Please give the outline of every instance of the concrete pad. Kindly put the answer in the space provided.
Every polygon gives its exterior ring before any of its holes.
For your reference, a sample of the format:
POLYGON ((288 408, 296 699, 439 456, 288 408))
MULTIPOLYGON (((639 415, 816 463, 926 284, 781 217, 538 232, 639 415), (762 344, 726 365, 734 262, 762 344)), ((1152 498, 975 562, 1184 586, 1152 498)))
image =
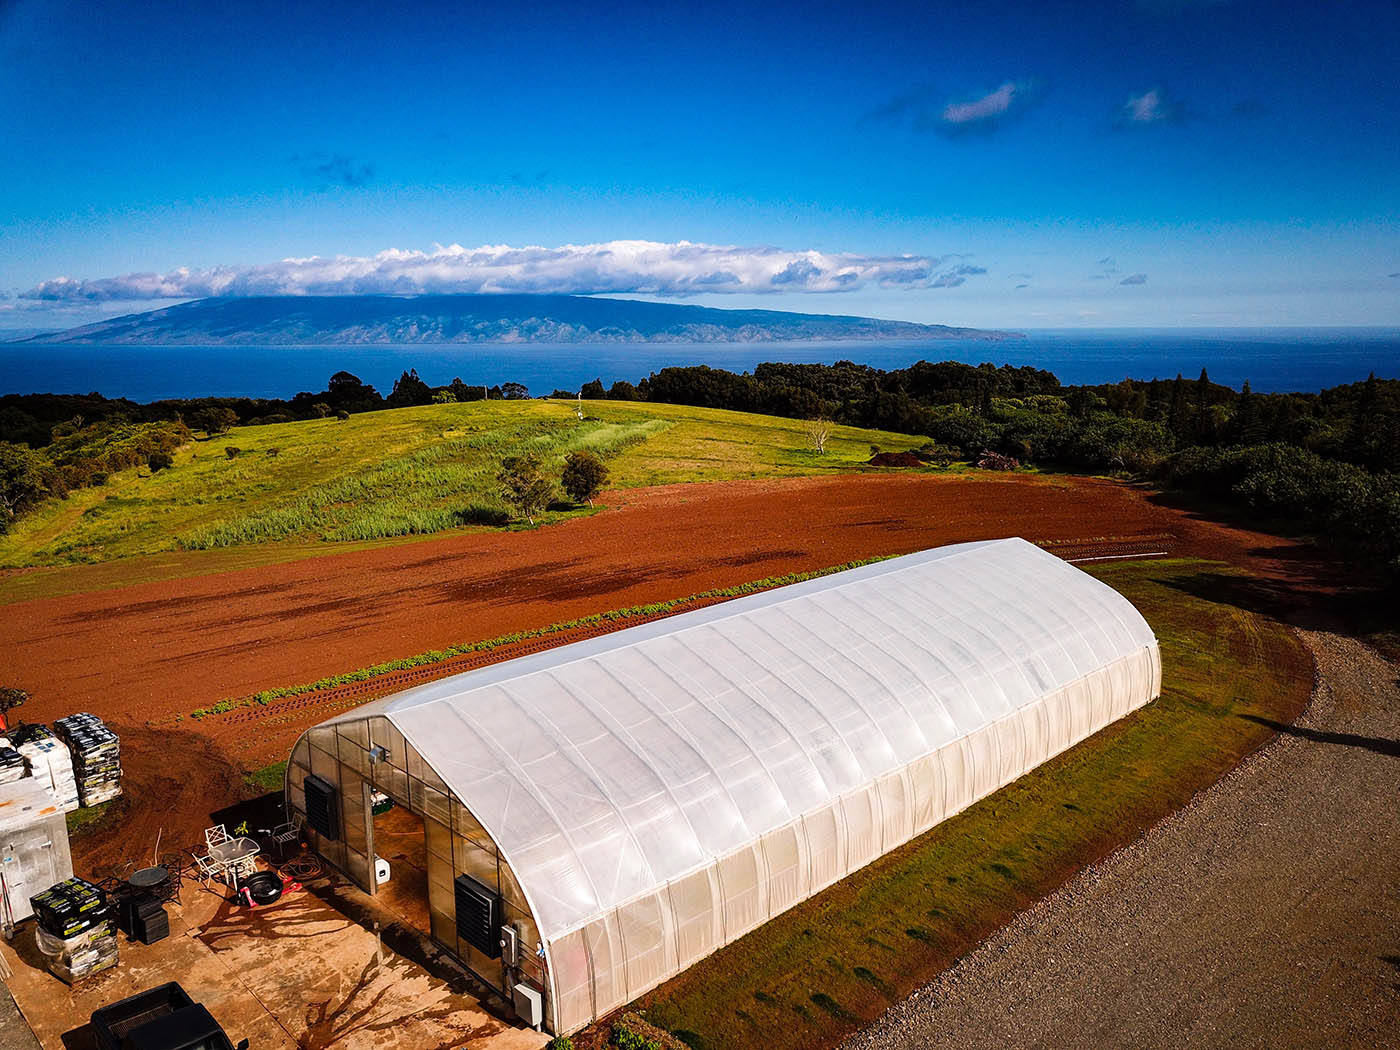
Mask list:
POLYGON ((169 907, 171 937, 148 947, 120 938, 120 965, 69 988, 47 971, 34 943, 34 923, 24 923, 12 944, 0 944, 0 950, 14 975, 6 981, 21 1013, 44 1050, 77 1050, 91 1045, 87 1020, 93 1009, 174 979, 209 1010, 235 1043, 246 1037, 257 1050, 450 1050, 489 1047, 493 1050, 539 1050, 548 1037, 489 1014, 476 999, 378 944, 377 937, 308 892, 294 892, 272 906, 250 910, 230 905, 215 894, 187 886, 184 907, 169 907))

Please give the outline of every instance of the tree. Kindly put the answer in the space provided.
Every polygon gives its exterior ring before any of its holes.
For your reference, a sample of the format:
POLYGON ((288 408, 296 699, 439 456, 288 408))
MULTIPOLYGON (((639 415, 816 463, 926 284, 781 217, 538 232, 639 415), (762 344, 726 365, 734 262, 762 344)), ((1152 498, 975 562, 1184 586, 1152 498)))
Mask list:
POLYGON ((608 469, 601 459, 589 450, 579 450, 570 453, 566 458, 561 480, 562 488, 574 503, 588 502, 589 506, 593 506, 593 499, 609 481, 608 469))
POLYGON ((332 408, 350 411, 371 411, 383 406, 384 400, 373 386, 365 384, 355 375, 343 370, 336 373, 330 378, 327 390, 323 398, 332 408))
POLYGON ((22 689, 10 687, 0 687, 0 730, 9 729, 8 718, 9 712, 15 708, 23 705, 29 699, 29 694, 22 689))
POLYGON ((541 462, 533 452, 505 458, 496 479, 501 485, 503 498, 525 516, 530 524, 534 524, 534 515, 547 505, 553 495, 553 484, 541 475, 541 462))
POLYGON ((595 378, 595 380, 586 383, 581 387, 580 394, 582 399, 599 400, 606 398, 606 392, 600 378, 595 378))
POLYGON ((327 418, 331 413, 331 409, 330 405, 324 402, 318 402, 312 405, 312 409, 318 418, 327 418))
POLYGON ((47 492, 43 475, 44 457, 24 446, 0 441, 0 507, 3 511, 0 521, 0 532, 7 531, 10 522, 21 513, 34 505, 47 492))
POLYGON ((211 436, 225 433, 239 422, 239 418, 236 412, 225 406, 214 406, 198 411, 192 415, 191 420, 197 428, 202 429, 211 436))
POLYGON ((808 446, 819 455, 824 455, 826 446, 831 435, 832 427, 831 421, 823 417, 819 416, 807 420, 804 425, 804 431, 808 446))
POLYGON ((404 407, 431 404, 433 397, 432 389, 417 375, 416 368, 402 373, 385 402, 392 407, 404 407))
POLYGON ((448 388, 434 393, 433 398, 433 404, 452 404, 458 402, 455 396, 448 388))
POLYGON ((640 399, 635 385, 625 380, 618 380, 608 389, 607 399, 621 401, 636 401, 640 399))
POLYGON ((500 395, 503 399, 510 400, 521 400, 528 399, 529 395, 528 388, 523 384, 516 382, 506 382, 500 388, 500 395))

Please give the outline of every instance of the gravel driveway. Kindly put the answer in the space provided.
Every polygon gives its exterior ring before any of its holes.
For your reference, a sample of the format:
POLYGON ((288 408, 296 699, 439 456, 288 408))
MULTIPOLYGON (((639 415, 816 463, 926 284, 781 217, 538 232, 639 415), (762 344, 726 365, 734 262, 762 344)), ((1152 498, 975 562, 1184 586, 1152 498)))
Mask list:
POLYGON ((845 1044, 845 1050, 890 1050, 894 1048, 1143 1047, 1400 1047, 1400 671, 1367 646, 1334 633, 1304 631, 1301 635, 1317 657, 1318 685, 1309 711, 1274 743, 1137 842, 1088 869, 845 1044))

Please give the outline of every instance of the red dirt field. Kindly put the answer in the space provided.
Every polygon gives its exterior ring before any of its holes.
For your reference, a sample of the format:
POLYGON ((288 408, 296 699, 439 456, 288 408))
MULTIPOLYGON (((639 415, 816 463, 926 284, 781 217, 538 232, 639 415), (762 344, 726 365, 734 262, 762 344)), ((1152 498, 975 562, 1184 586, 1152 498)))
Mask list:
MULTIPOLYGON (((33 697, 21 714, 43 722, 82 709, 103 716, 121 735, 126 794, 112 820, 74 845, 80 862, 95 872, 164 832, 166 842, 193 843, 211 814, 247 794, 240 773, 284 758, 298 732, 366 695, 366 690, 291 699, 195 721, 188 713, 222 699, 307 681, 423 651, 534 628, 601 611, 663 600, 773 576, 960 541, 1018 535, 1076 554, 1124 543, 1221 558, 1277 580, 1306 572, 1297 547, 1287 541, 1209 522, 1151 500, 1147 491, 1110 481, 1059 476, 974 477, 897 474, 674 486, 613 492, 599 515, 533 531, 467 534, 235 571, 0 605, 0 637, 5 638, 5 684, 27 689, 33 697)), ((470 658, 467 666, 509 658, 536 641, 470 658)), ((551 635, 545 645, 572 641, 586 632, 551 635)), ((432 677, 463 668, 457 662, 433 668, 432 677)))

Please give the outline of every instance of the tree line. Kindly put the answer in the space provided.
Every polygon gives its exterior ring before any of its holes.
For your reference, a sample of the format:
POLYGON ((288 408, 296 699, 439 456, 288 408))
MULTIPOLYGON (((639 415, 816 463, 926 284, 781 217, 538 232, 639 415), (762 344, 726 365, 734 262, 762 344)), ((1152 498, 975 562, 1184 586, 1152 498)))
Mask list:
MULTIPOLYGON (((1324 535, 1394 578, 1400 578, 1400 481, 1394 458, 1400 446, 1400 382, 1370 378, 1315 393, 1261 394, 1212 382, 1204 369, 1199 376, 1068 386, 1047 370, 1023 366, 921 361, 907 368, 887 371, 844 360, 833 365, 763 363, 747 374, 700 366, 664 368, 635 382, 592 380, 579 391, 554 390, 552 397, 671 403, 815 419, 922 436, 970 462, 1027 463, 1053 469, 1121 472, 1210 497, 1274 524, 1324 535)), ((437 402, 527 398, 523 384, 431 386, 412 368, 401 375, 387 398, 349 372, 336 372, 324 391, 299 393, 289 399, 175 399, 143 404, 96 395, 7 395, 0 398, 0 526, 43 493, 61 494, 142 459, 156 470, 192 429, 218 433, 237 425, 315 418, 437 402)))
POLYGON ((1315 534, 1339 547, 1352 561, 1378 569, 1392 584, 1400 580, 1400 478, 1395 461, 1400 445, 1400 381, 1370 378, 1315 393, 1257 394, 1247 381, 1240 390, 1212 382, 1204 368, 1198 377, 1066 386, 1047 370, 1027 367, 920 362, 905 369, 885 371, 847 361, 832 365, 767 363, 744 375, 702 366, 663 369, 634 384, 620 381, 605 389, 600 379, 584 385, 581 397, 652 401, 767 413, 926 436, 969 461, 996 464, 1017 461, 1054 469, 1120 472, 1209 498, 1278 529, 1315 534))

